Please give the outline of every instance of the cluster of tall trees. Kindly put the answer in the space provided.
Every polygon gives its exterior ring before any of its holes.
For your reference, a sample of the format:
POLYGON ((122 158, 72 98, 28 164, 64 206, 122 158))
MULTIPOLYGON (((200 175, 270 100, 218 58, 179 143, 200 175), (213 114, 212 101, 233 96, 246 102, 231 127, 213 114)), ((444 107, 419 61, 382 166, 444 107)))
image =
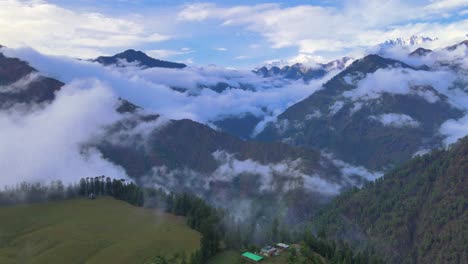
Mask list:
POLYGON ((223 229, 221 224, 222 212, 212 207, 199 197, 186 193, 178 194, 170 193, 166 199, 166 211, 178 215, 187 217, 187 224, 192 228, 200 232, 201 234, 201 245, 200 250, 191 255, 189 262, 191 264, 202 264, 220 251, 220 244, 223 237, 223 229))
POLYGON ((105 195, 112 196, 117 199, 126 201, 136 206, 143 206, 144 202, 144 193, 143 189, 132 182, 128 182, 124 179, 112 179, 109 177, 105 177, 103 174, 102 176, 82 178, 79 183, 79 187, 78 194, 81 196, 97 195, 95 196, 105 195))
POLYGON ((342 241, 336 242, 332 240, 327 240, 324 233, 320 233, 318 237, 313 235, 310 231, 306 231, 303 236, 300 251, 300 256, 302 257, 289 258, 289 264, 321 263, 323 263, 323 259, 327 259, 327 263, 335 264, 379 264, 383 262, 372 249, 361 250, 357 253, 346 243, 342 241))

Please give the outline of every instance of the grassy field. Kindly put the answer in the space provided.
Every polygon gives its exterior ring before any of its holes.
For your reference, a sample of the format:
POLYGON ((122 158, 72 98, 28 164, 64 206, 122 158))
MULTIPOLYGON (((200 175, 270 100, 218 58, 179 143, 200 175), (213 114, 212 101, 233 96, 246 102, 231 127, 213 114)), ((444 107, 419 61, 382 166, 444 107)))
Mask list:
POLYGON ((209 264, 237 264, 241 263, 241 258, 240 256, 241 252, 233 251, 225 251, 220 253, 211 259, 208 263, 209 264))
POLYGON ((132 206, 124 202, 109 198, 101 198, 96 200, 73 200, 40 204, 0 207, 0 263, 63 264, 84 263, 88 264, 99 263, 147 263, 159 254, 169 256, 177 253, 184 252, 188 255, 199 247, 199 234, 185 225, 185 218, 132 206))

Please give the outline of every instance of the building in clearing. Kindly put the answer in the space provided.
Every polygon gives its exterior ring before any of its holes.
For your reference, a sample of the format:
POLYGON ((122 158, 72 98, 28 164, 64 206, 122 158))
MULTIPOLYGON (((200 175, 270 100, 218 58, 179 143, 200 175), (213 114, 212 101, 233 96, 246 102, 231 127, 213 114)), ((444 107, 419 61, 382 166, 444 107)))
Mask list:
POLYGON ((263 260, 263 257, 260 256, 249 252, 246 252, 242 254, 242 258, 243 257, 250 261, 255 263, 259 262, 263 260))
POLYGON ((278 249, 285 250, 289 248, 289 245, 283 243, 280 243, 276 244, 276 246, 278 249))
POLYGON ((267 246, 263 248, 260 251, 262 255, 267 256, 272 256, 276 254, 277 252, 276 248, 275 248, 271 246, 267 246))

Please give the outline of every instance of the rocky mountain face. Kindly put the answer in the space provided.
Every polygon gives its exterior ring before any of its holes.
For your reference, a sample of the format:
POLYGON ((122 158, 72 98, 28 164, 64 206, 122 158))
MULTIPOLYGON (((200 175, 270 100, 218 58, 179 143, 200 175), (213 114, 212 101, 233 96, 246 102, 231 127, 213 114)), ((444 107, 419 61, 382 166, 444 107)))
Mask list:
POLYGON ((466 249, 468 233, 467 229, 468 211, 466 196, 468 168, 468 138, 466 137, 447 150, 438 150, 426 155, 417 157, 404 165, 391 171, 373 184, 369 184, 361 190, 354 190, 341 195, 327 208, 315 222, 317 226, 325 231, 329 236, 344 239, 352 243, 359 248, 369 245, 373 247, 390 263, 465 263, 468 257, 466 249))
POLYGON ((30 103, 40 103, 50 101, 52 101, 55 97, 54 93, 60 89, 64 84, 57 80, 40 75, 37 70, 31 67, 25 62, 15 58, 9 58, 0 53, 0 109, 8 108, 16 104, 21 103, 27 104, 30 103))
POLYGON ((153 68, 157 67, 162 68, 172 68, 176 69, 185 68, 186 66, 185 64, 166 61, 155 59, 140 51, 133 50, 132 48, 121 53, 119 53, 113 56, 101 56, 95 59, 94 61, 98 62, 104 65, 123 65, 123 63, 133 63, 144 68, 153 68))
POLYGON ((275 66, 270 67, 264 66, 260 68, 253 71, 255 73, 263 77, 268 77, 279 76, 286 79, 298 80, 301 79, 307 82, 314 79, 318 79, 323 77, 329 72, 333 70, 341 70, 345 68, 352 60, 352 59, 348 57, 343 58, 338 60, 335 60, 325 64, 319 63, 313 66, 309 66, 299 63, 297 63, 291 66, 285 66, 281 67, 275 66))
POLYGON ((329 152, 350 163, 362 165, 373 170, 384 170, 409 159, 417 152, 437 146, 441 141, 438 130, 442 123, 449 119, 462 117, 464 112, 450 104, 446 96, 430 85, 399 82, 392 86, 392 76, 403 75, 428 76, 432 73, 425 67, 416 68, 399 61, 384 58, 377 55, 370 55, 352 63, 350 66, 326 83, 323 88, 304 100, 290 107, 280 115, 275 123, 271 123, 256 139, 266 141, 282 141, 295 146, 303 146, 329 152), (380 75, 389 76, 381 81, 371 77, 380 77, 380 75))

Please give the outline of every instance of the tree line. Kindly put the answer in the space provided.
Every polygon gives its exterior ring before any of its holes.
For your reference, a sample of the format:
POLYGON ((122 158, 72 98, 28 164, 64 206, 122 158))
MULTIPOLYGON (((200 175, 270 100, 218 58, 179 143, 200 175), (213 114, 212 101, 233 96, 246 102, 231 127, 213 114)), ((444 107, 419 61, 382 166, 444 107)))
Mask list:
POLYGON ((88 177, 80 179, 79 183, 70 184, 65 186, 61 180, 52 181, 48 184, 23 182, 13 186, 4 187, 0 192, 0 205, 10 205, 26 203, 32 203, 63 200, 83 197, 87 197, 92 194, 96 196, 101 196, 105 195, 114 197, 114 198, 128 202, 136 206, 143 206, 144 202, 144 190, 132 182, 129 182, 124 179, 113 179, 103 176, 98 176, 94 177, 88 177))

